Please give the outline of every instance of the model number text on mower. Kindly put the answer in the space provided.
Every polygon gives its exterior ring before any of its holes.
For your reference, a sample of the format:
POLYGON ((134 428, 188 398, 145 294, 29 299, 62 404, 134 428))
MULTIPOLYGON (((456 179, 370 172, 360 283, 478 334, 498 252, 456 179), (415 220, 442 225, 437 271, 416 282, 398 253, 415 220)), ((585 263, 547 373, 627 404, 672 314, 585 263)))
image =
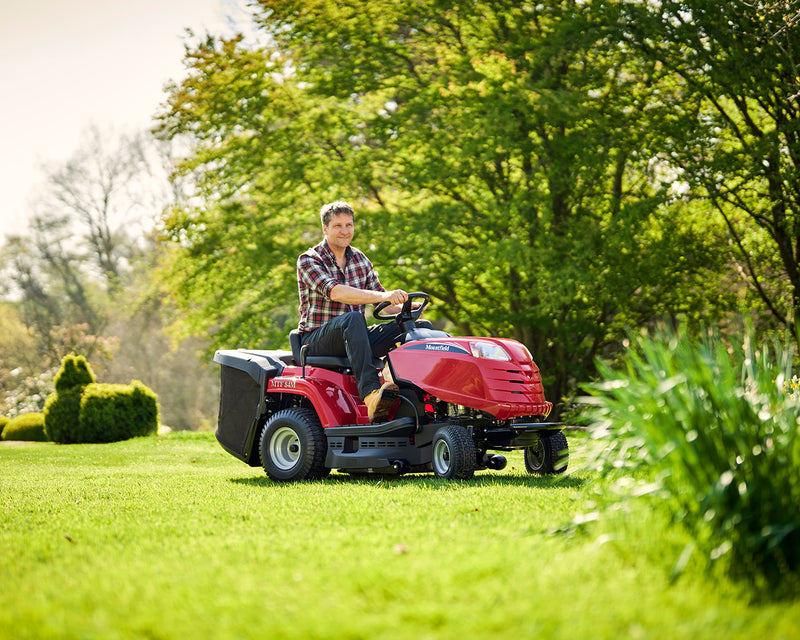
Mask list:
POLYGON ((296 388, 296 381, 292 379, 273 379, 270 383, 270 387, 281 388, 289 388, 293 389, 296 388))

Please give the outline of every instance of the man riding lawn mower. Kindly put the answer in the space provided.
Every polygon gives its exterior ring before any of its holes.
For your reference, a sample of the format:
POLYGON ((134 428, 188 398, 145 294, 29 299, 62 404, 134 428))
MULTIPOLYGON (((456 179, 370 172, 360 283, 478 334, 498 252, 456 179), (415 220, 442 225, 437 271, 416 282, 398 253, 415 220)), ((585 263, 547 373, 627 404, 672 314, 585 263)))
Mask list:
POLYGON ((345 356, 311 356, 296 330, 290 336, 292 351, 218 350, 213 359, 221 365, 221 393, 217 439, 228 452, 251 466, 262 466, 272 480, 287 481, 324 478, 332 468, 348 472, 393 474, 431 472, 444 479, 469 479, 476 469, 502 469, 507 465, 504 456, 492 452, 523 449, 526 470, 531 473, 554 474, 566 471, 569 448, 560 424, 545 421, 552 407, 544 395, 539 370, 525 346, 513 339, 454 337, 444 332, 417 327, 415 323, 429 302, 427 293, 410 293, 399 312, 393 316, 381 315, 390 302, 377 305, 373 316, 382 321, 393 320, 400 329, 400 345, 389 352, 384 361, 374 361, 373 368, 381 383, 384 363, 398 389, 384 420, 373 424, 361 399, 351 364, 345 356))
POLYGON ((254 467, 260 463, 274 480, 297 480, 324 477, 332 468, 355 472, 388 472, 431 471, 443 478, 470 478, 476 468, 502 469, 506 463, 504 456, 488 452, 525 448, 526 467, 530 472, 559 473, 566 469, 567 443, 559 424, 544 422, 552 406, 545 398, 538 369, 526 347, 516 341, 491 338, 455 338, 419 318, 430 300, 428 294, 384 290, 368 258, 352 245, 355 214, 350 204, 339 201, 324 205, 320 212, 324 240, 300 255, 296 264, 301 317, 297 330, 290 334, 291 351, 217 351, 214 360, 223 366, 218 439, 225 449, 254 467), (373 316, 382 322, 368 327, 364 314, 365 304, 376 304, 373 316), (384 358, 391 380, 383 379, 384 358))

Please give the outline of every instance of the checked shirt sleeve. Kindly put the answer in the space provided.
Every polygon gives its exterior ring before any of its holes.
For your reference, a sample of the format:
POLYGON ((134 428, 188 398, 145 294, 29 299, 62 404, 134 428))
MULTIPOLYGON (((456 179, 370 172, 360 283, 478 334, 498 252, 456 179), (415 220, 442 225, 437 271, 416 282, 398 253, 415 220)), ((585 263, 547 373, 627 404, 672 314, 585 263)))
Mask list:
POLYGON ((331 290, 340 282, 329 272, 322 260, 307 253, 303 253, 298 260, 298 277, 305 285, 325 298, 329 298, 331 290))

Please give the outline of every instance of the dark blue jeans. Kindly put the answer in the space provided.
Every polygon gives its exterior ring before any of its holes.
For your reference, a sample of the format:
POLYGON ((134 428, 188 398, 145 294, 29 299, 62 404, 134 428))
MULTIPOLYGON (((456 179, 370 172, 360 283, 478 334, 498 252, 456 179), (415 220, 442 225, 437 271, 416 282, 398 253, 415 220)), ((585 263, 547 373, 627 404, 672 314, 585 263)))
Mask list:
MULTIPOLYGON (((364 314, 354 311, 338 316, 319 328, 303 335, 303 343, 308 345, 308 355, 346 356, 351 364, 361 398, 365 398, 371 392, 380 388, 378 371, 373 365, 373 359, 386 356, 404 332, 398 324, 394 321, 368 326, 364 314)), ((432 328, 431 322, 425 320, 417 320, 416 327, 432 328)))

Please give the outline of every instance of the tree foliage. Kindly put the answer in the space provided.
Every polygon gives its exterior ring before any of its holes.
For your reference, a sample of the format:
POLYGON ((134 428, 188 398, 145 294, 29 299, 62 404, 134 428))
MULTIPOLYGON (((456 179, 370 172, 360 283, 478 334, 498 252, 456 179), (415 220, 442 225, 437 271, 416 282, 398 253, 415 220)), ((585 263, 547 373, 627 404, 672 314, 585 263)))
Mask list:
POLYGON ((658 3, 638 2, 604 2, 609 19, 618 25, 617 36, 645 59, 659 64, 659 75, 675 82, 670 121, 665 128, 664 150, 670 152, 670 160, 722 218, 737 254, 738 267, 775 323, 792 329, 800 304, 800 162, 800 3, 795 0, 737 0, 721 3, 704 0, 667 0, 658 3))
MULTIPOLYGON (((643 324, 666 315, 713 323, 748 301, 739 272, 732 272, 728 238, 743 246, 757 243, 758 234, 713 215, 708 202, 695 198, 696 166, 674 159, 691 157, 686 141, 695 140, 683 117, 697 102, 684 104, 688 82, 658 56, 646 55, 624 17, 650 11, 646 3, 556 1, 540 3, 482 0, 465 4, 431 0, 344 3, 331 0, 261 0, 257 18, 264 40, 255 46, 240 39, 207 39, 186 53, 187 77, 171 87, 158 132, 163 139, 186 140, 190 148, 177 165, 177 173, 196 185, 192 197, 165 217, 163 231, 175 248, 167 253, 163 274, 185 314, 185 331, 213 333, 216 344, 278 346, 296 320, 295 258, 320 237, 315 213, 326 200, 347 199, 357 205, 358 245, 370 254, 385 285, 430 291, 438 302, 434 310, 459 333, 506 335, 530 346, 544 373, 550 396, 559 399, 576 381, 591 376, 594 356, 613 346, 624 326, 643 324)), ((736 184, 725 177, 726 193, 736 184)))

